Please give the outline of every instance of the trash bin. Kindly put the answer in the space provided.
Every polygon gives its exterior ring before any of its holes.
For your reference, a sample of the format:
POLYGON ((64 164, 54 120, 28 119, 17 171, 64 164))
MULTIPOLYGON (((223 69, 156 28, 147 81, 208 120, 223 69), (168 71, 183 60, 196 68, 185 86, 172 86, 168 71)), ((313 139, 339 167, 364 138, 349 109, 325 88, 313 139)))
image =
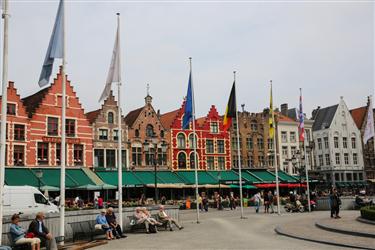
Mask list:
POLYGON ((244 207, 248 207, 248 198, 243 198, 243 205, 244 207))

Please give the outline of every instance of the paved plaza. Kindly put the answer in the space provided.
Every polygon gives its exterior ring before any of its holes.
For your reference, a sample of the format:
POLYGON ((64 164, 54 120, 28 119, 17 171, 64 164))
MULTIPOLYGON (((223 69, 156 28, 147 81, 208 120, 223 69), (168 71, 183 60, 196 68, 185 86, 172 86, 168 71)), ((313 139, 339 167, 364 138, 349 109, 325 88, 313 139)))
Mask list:
MULTIPOLYGON (((129 233, 126 239, 110 241, 107 245, 101 246, 93 249, 289 249, 287 250, 296 249, 350 249, 341 247, 328 245, 295 239, 279 235, 275 231, 275 226, 299 224, 304 221, 312 221, 330 216, 328 211, 321 212, 289 214, 285 213, 280 216, 273 214, 256 214, 252 208, 245 208, 245 215, 248 219, 240 219, 240 210, 232 211, 219 211, 212 209, 207 213, 201 213, 201 223, 197 224, 195 220, 195 210, 181 211, 180 215, 180 219, 185 228, 181 231, 176 230, 172 232, 166 231, 162 231, 156 234, 147 235, 143 233, 129 233)), ((357 215, 359 211, 343 211, 343 219, 346 215, 352 217, 357 215)), ((311 228, 306 228, 307 234, 311 228)), ((322 235, 326 233, 322 230, 322 235)))

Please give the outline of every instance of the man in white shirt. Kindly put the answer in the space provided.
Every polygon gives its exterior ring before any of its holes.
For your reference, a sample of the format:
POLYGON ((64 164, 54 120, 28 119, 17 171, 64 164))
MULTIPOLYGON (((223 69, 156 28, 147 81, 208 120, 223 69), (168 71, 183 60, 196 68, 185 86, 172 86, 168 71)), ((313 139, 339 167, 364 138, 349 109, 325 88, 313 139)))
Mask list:
POLYGON ((172 223, 176 225, 176 227, 180 230, 184 228, 182 226, 178 224, 178 222, 171 217, 167 215, 167 214, 163 205, 160 205, 159 210, 158 216, 158 220, 163 223, 168 223, 168 225, 170 229, 170 231, 173 231, 172 227, 172 223))

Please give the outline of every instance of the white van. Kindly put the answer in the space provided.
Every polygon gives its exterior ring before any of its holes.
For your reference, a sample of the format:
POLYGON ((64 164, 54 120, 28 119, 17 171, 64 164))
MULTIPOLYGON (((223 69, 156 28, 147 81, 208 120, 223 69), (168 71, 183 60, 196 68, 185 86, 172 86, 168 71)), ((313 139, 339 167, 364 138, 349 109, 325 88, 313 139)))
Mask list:
POLYGON ((11 215, 18 213, 22 213, 26 215, 32 214, 36 214, 37 212, 52 213, 58 213, 59 211, 57 206, 49 202, 47 198, 36 188, 31 186, 4 186, 3 196, 4 206, 4 216, 11 215))

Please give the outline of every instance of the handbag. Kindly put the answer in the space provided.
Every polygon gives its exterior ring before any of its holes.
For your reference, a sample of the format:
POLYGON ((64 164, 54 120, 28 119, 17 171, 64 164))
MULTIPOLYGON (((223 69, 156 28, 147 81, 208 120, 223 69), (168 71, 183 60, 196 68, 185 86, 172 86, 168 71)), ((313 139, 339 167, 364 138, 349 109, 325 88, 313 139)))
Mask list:
POLYGON ((102 229, 102 225, 100 224, 96 224, 95 227, 96 230, 101 230, 102 229))
POLYGON ((27 232, 29 233, 26 233, 25 238, 34 238, 35 236, 35 234, 31 232, 27 232))

